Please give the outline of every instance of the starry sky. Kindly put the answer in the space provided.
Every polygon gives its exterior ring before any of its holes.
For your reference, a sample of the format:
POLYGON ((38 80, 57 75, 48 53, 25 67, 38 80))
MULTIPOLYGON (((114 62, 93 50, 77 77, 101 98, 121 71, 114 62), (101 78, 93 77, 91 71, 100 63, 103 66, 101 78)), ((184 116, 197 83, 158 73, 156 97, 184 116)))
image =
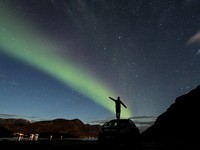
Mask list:
POLYGON ((23 118, 35 121, 55 119, 57 118, 72 119, 77 118, 81 120, 85 123, 102 123, 108 120, 115 118, 115 103, 108 98, 111 97, 116 98, 119 96, 128 109, 122 107, 121 118, 132 118, 141 130, 150 126, 161 113, 165 112, 168 107, 175 101, 176 97, 187 93, 198 86, 200 82, 200 0, 170 0, 166 1, 160 0, 0 0, 0 118, 23 118))

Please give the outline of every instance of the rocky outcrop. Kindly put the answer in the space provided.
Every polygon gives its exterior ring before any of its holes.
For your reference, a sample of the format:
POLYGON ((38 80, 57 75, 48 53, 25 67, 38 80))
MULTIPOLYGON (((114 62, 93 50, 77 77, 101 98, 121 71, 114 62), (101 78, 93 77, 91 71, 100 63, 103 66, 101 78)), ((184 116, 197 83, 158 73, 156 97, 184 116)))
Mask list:
POLYGON ((144 140, 165 141, 192 141, 197 140, 200 133, 200 125, 199 121, 200 107, 199 103, 200 99, 200 86, 198 86, 198 87, 186 94, 176 98, 175 103, 174 103, 162 114, 158 117, 154 124, 145 131, 142 134, 143 141, 144 140))

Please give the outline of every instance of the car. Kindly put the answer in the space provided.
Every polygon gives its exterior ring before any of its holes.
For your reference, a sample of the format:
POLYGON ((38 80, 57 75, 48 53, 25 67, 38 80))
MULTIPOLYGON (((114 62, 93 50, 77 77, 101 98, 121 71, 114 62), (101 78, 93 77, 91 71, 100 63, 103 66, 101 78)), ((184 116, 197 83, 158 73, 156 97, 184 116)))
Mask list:
POLYGON ((104 143, 110 144, 108 143, 127 144, 134 144, 138 145, 140 142, 140 132, 136 125, 135 124, 131 119, 115 119, 108 121, 103 124, 98 135, 98 139, 99 143, 104 143))

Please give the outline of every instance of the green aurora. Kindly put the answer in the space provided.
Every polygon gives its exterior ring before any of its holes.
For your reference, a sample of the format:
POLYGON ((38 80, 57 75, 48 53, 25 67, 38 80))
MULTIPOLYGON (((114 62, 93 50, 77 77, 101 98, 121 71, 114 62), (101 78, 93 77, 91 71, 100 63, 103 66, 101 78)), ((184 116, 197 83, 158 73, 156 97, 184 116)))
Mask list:
MULTIPOLYGON (((13 14, 9 9, 11 10, 11 8, 7 8, 3 5, 0 5, 0 41, 0 51, 35 68, 55 78, 65 85, 74 89, 91 100, 107 109, 113 113, 115 113, 114 104, 108 97, 111 96, 117 97, 119 95, 115 92, 104 83, 98 79, 93 75, 85 72, 83 67, 77 64, 68 58, 67 60, 58 55, 56 47, 52 44, 53 42, 36 29, 32 23, 28 22, 26 17, 22 17, 22 15, 18 13, 13 14)), ((130 110, 122 107, 122 111, 121 118, 127 118, 132 116, 130 110)))

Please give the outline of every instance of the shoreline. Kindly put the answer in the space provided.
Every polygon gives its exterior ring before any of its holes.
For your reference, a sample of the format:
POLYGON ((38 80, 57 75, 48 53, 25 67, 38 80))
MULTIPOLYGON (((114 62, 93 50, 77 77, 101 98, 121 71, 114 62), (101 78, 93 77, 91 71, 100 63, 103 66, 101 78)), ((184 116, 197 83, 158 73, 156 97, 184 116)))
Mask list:
MULTIPOLYGON (((22 149, 47 149, 60 149, 58 148, 67 149, 71 149, 75 148, 75 149, 79 148, 83 149, 87 149, 114 148, 123 148, 127 149, 131 147, 133 147, 133 145, 122 145, 118 143, 113 144, 109 144, 105 145, 101 144, 96 140, 73 140, 55 141, 40 140, 38 141, 0 141, 1 147, 7 148, 22 149)), ((142 142, 141 145, 134 148, 136 150, 180 150, 178 149, 185 150, 195 150, 200 149, 200 144, 198 143, 190 142, 192 143, 178 142, 142 142)))

